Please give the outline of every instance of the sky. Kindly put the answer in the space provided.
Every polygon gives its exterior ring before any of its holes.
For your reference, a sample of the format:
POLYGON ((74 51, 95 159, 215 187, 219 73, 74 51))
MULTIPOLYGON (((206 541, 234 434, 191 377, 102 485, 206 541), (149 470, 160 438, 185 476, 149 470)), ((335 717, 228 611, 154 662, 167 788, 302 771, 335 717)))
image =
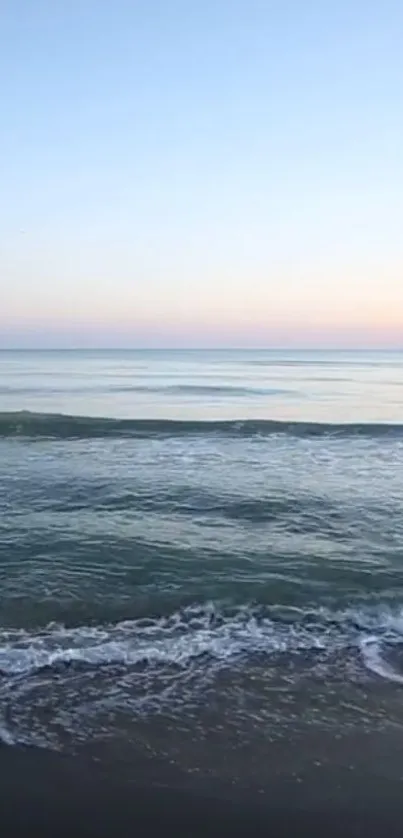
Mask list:
POLYGON ((2 0, 0 8, 0 63, 1 85, 0 130, 0 347, 180 346, 403 347, 403 61, 401 54, 403 3, 389 0, 113 0, 2 0))

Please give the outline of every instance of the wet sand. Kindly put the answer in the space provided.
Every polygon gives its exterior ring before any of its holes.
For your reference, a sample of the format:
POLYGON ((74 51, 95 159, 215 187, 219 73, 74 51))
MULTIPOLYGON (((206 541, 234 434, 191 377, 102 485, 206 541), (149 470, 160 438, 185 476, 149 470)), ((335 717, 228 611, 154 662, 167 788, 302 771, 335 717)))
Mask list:
POLYGON ((157 784, 144 774, 143 766, 139 764, 137 778, 135 763, 126 771, 123 762, 114 773, 96 758, 87 756, 65 756, 31 748, 26 749, 1 746, 0 751, 1 800, 0 805, 0 835, 5 838, 10 835, 77 836, 134 836, 151 835, 200 836, 237 835, 296 836, 300 835, 323 836, 399 836, 403 834, 403 800, 401 780, 382 779, 375 773, 347 778, 340 768, 324 767, 318 775, 307 776, 303 779, 285 775, 274 778, 263 794, 250 789, 218 789, 214 795, 211 788, 179 788, 179 779, 170 787, 171 777, 164 785, 160 775, 157 784))

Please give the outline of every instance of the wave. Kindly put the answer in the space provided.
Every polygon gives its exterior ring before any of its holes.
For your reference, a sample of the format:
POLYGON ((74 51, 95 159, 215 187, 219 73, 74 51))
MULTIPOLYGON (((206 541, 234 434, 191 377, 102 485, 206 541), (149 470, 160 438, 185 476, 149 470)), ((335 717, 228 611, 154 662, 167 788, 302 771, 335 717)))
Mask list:
POLYGON ((167 385, 118 384, 114 385, 85 385, 81 386, 45 387, 40 390, 36 387, 22 387, 5 385, 0 386, 0 395, 61 395, 94 394, 127 393, 195 396, 240 397, 257 396, 296 395, 293 389, 261 387, 252 387, 232 385, 175 384, 167 385))
POLYGON ((366 666, 369 670, 383 679, 398 684, 403 685, 403 672, 399 673, 384 657, 382 653, 382 644, 377 636, 373 636, 363 638, 360 645, 364 661, 366 666))
POLYGON ((235 397, 249 396, 253 395, 257 396, 286 395, 294 392, 288 389, 278 388, 251 387, 231 385, 211 385, 173 384, 171 385, 117 385, 111 388, 114 392, 135 393, 158 393, 174 395, 204 396, 235 397))
POLYGON ((108 625, 70 627, 54 624, 32 632, 22 629, 4 629, 0 631, 0 676, 30 676, 43 670, 72 664, 96 667, 111 665, 135 666, 139 664, 151 666, 170 665, 185 667, 196 661, 212 661, 224 667, 255 654, 274 655, 314 652, 332 654, 354 649, 360 654, 367 669, 388 680, 403 684, 403 674, 398 673, 382 656, 382 648, 403 643, 403 609, 378 608, 335 611, 325 608, 315 610, 289 609, 265 609, 248 605, 226 609, 215 603, 209 602, 202 605, 189 606, 168 616, 156 618, 141 618, 108 625))
POLYGON ((127 734, 139 720, 167 714, 194 730, 194 715, 212 694, 222 702, 220 712, 229 713, 238 730, 248 726, 251 711, 254 723, 289 723, 289 705, 275 700, 277 695, 291 692, 309 679, 314 679, 314 690, 320 692, 320 681, 331 697, 334 683, 367 684, 375 680, 390 682, 395 689, 403 686, 403 674, 398 661, 392 666, 389 658, 401 656, 403 645, 403 610, 382 607, 333 611, 321 607, 315 610, 263 608, 248 606, 229 609, 218 603, 206 603, 185 608, 165 617, 131 620, 113 624, 69 627, 53 624, 37 630, 0 629, 0 740, 10 745, 31 745, 62 750, 67 746, 127 734), (248 685, 243 701, 239 702, 239 686, 246 676, 248 685), (268 701, 268 690, 274 689, 268 701))
POLYGON ((0 413, 0 437, 42 437, 59 439, 119 437, 128 438, 178 437, 189 436, 219 435, 231 437, 245 437, 279 435, 287 435, 295 437, 315 437, 328 436, 349 437, 353 436, 374 437, 403 437, 403 424, 371 423, 350 423, 340 424, 309 422, 266 420, 247 420, 241 421, 227 420, 217 421, 199 420, 119 419, 76 416, 64 414, 52 414, 20 411, 0 413))

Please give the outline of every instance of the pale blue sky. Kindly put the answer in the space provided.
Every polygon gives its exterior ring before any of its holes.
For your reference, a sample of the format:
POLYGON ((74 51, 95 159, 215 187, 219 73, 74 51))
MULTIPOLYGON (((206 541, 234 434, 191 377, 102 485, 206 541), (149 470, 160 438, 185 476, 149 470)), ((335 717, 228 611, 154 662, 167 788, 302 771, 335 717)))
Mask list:
POLYGON ((0 207, 0 345, 386 345, 403 345, 403 60, 402 56, 403 2, 388 0, 202 0, 2 0, 0 14, 0 62, 2 101, 0 111, 1 192, 0 207))

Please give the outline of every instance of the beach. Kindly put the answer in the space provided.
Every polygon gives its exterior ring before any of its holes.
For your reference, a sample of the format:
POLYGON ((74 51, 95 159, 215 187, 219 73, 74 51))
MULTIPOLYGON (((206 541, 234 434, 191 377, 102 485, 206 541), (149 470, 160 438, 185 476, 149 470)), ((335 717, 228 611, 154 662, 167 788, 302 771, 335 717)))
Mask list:
MULTIPOLYGON (((329 764, 320 770, 308 769, 296 778, 294 769, 301 755, 287 755, 293 759, 279 771, 274 765, 264 791, 250 787, 215 786, 208 782, 192 782, 164 764, 145 767, 142 760, 120 758, 108 765, 105 753, 68 756, 31 748, 27 749, 1 747, 0 753, 2 784, 0 811, 0 827, 3 835, 66 835, 123 836, 136 834, 221 835, 226 831, 232 835, 310 835, 359 836, 401 835, 401 820, 403 813, 401 780, 384 775, 376 760, 385 760, 385 745, 388 745, 387 764, 394 762, 397 775, 400 771, 401 744, 373 742, 366 746, 367 770, 353 771, 354 758, 363 741, 344 743, 344 764, 329 764)), ((300 745, 309 750, 315 743, 305 742, 300 745)))

